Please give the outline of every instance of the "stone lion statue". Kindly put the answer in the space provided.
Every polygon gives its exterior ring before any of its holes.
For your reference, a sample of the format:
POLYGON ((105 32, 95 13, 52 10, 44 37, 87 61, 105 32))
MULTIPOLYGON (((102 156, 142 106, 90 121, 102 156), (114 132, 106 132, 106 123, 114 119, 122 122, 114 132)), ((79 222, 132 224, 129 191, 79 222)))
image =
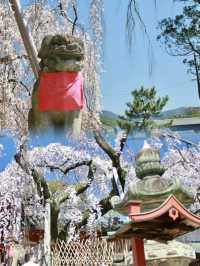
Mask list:
MULTIPOLYGON (((61 110, 48 110, 43 112, 39 111, 38 104, 38 92, 42 73, 48 73, 79 72, 83 69, 84 63, 84 45, 83 41, 79 38, 73 36, 65 35, 47 35, 43 40, 39 51, 38 56, 41 60, 40 65, 41 70, 39 79, 35 83, 32 96, 32 107, 29 113, 29 128, 32 132, 40 130, 45 130, 49 127, 54 127, 69 130, 75 131, 80 130, 81 116, 81 110, 69 111, 61 110)), ((53 89, 54 84, 51 83, 50 90, 54 90, 53 89)))

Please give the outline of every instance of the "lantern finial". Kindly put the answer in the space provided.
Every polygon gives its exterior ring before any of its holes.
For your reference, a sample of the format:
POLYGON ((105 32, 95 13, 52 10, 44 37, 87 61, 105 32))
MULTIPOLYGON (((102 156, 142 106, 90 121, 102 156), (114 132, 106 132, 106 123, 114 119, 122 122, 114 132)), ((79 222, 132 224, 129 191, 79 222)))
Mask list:
POLYGON ((152 176, 157 175, 161 176, 165 171, 164 167, 161 165, 160 158, 160 151, 153 148, 149 145, 147 141, 144 141, 144 144, 142 150, 140 151, 136 157, 136 173, 137 177, 141 179, 146 178, 149 176, 152 176))

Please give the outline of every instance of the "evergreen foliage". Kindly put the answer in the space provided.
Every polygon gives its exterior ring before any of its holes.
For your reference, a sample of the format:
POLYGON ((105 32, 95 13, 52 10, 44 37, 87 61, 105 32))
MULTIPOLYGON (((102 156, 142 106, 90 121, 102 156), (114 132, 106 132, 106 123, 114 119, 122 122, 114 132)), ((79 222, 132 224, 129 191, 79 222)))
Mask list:
POLYGON ((157 93, 155 87, 149 88, 140 87, 142 88, 138 89, 137 89, 131 92, 132 97, 133 97, 132 101, 127 103, 127 107, 129 107, 125 110, 125 114, 124 116, 120 116, 119 124, 120 128, 125 129, 129 132, 130 131, 135 128, 140 129, 145 129, 152 128, 154 124, 153 120, 152 118, 160 114, 160 113, 166 104, 168 100, 168 96, 162 97, 157 97, 157 93))
POLYGON ((183 57, 183 63, 187 65, 188 69, 188 72, 192 73, 193 75, 197 76, 197 71, 200 72, 200 38, 199 40, 200 32, 200 0, 190 0, 182 1, 184 0, 179 0, 180 2, 184 2, 185 4, 181 13, 181 14, 175 16, 175 18, 171 18, 169 17, 164 19, 159 23, 159 27, 161 31, 157 38, 164 46, 168 54, 174 56, 178 56, 183 57))

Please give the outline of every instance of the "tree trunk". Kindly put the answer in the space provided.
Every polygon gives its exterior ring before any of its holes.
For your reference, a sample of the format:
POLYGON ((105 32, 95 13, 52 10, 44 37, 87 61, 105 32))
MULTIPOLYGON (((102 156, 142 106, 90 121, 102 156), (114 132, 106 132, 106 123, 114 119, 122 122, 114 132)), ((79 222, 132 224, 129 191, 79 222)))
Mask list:
POLYGON ((51 266, 51 216, 51 208, 50 203, 48 200, 45 205, 45 226, 44 243, 44 250, 45 262, 46 262, 48 266, 51 266))
POLYGON ((54 203, 51 203, 51 236, 52 242, 55 242, 57 240, 58 236, 58 218, 60 210, 54 203))
POLYGON ((28 54, 32 69, 34 73, 36 78, 38 78, 38 74, 40 70, 40 69, 37 57, 37 50, 34 43, 31 35, 28 30, 27 25, 23 17, 23 14, 20 3, 20 0, 10 0, 10 2, 13 12, 14 10, 14 15, 24 44, 27 54, 28 54))

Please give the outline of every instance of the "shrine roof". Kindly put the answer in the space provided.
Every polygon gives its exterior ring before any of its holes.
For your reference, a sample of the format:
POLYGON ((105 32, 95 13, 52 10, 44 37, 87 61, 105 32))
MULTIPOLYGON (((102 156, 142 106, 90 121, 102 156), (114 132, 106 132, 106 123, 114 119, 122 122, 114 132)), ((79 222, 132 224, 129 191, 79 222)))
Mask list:
MULTIPOLYGON (((142 213, 131 213, 129 217, 130 218, 130 222, 123 224, 114 234, 109 236, 109 240, 115 240, 123 238, 130 238, 134 237, 160 241, 166 241, 171 240, 177 237, 200 228, 200 217, 195 215, 189 211, 172 195, 161 205, 161 206, 151 211, 146 212, 142 213)), ((130 202, 129 204, 134 204, 134 202, 130 202)))

